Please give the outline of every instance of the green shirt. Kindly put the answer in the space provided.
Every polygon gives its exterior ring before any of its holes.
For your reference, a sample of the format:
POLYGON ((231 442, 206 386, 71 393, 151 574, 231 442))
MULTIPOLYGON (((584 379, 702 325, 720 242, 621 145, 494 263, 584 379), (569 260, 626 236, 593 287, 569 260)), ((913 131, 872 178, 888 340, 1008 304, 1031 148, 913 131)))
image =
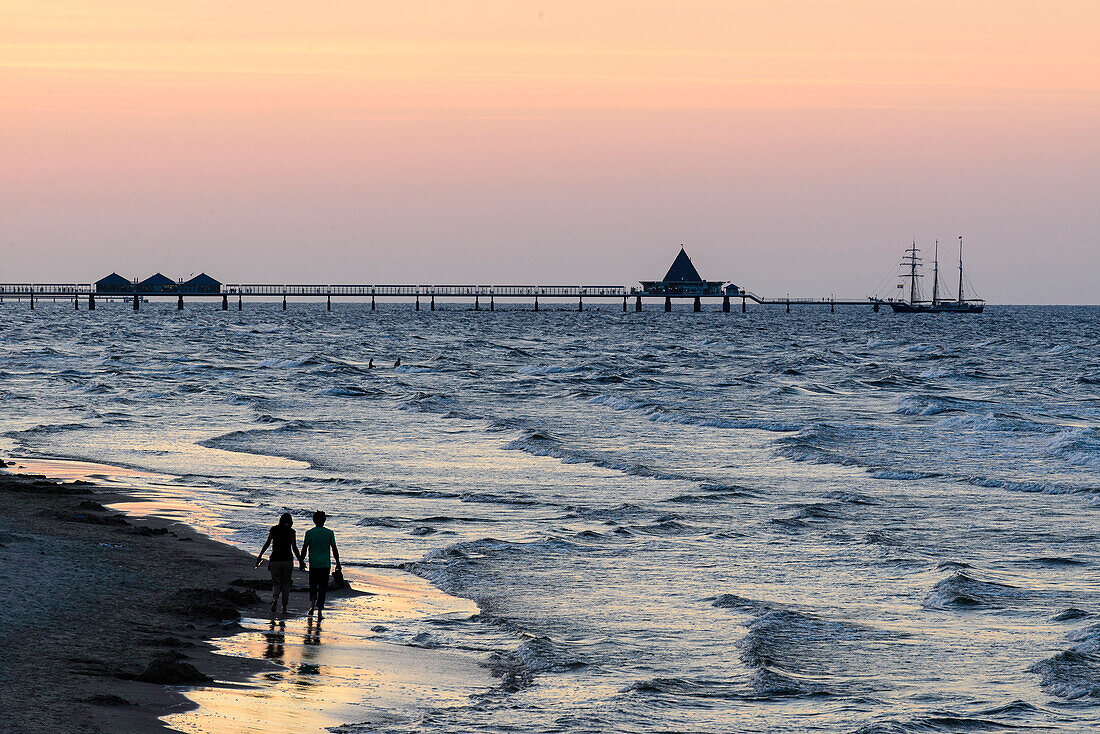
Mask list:
POLYGON ((308 546, 309 564, 311 568, 327 568, 331 566, 330 555, 330 548, 334 541, 334 532, 322 526, 315 526, 306 532, 304 539, 308 546))

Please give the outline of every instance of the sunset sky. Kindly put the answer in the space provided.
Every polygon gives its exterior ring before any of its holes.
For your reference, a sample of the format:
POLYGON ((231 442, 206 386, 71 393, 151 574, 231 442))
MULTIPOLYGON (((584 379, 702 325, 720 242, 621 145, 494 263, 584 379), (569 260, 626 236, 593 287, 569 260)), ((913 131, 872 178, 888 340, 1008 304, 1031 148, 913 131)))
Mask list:
POLYGON ((450 2, 122 1, 73 2, 0 0, 0 281, 90 281, 115 269, 127 275, 210 273, 226 281, 623 283, 660 276, 683 242, 706 278, 728 279, 764 295, 865 296, 879 284, 914 236, 922 246, 966 235, 971 278, 984 296, 998 303, 1098 303, 1100 294, 1100 4, 1094 0, 727 0, 723 2, 450 2))

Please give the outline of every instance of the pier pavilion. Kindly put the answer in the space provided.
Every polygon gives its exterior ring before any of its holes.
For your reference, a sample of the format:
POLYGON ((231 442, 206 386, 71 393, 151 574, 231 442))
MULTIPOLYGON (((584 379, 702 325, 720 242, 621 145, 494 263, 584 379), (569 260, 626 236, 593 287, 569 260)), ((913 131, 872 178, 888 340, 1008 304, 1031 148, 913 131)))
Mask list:
POLYGON ((723 300, 723 311, 727 313, 730 309, 729 299, 731 295, 738 296, 743 294, 736 285, 722 281, 708 281, 701 277, 682 245, 680 250, 662 281, 640 281, 641 289, 631 289, 631 294, 635 296, 635 310, 641 311, 642 296, 664 297, 666 313, 672 310, 671 298, 694 298, 694 311, 701 312, 701 298, 722 296, 723 300))

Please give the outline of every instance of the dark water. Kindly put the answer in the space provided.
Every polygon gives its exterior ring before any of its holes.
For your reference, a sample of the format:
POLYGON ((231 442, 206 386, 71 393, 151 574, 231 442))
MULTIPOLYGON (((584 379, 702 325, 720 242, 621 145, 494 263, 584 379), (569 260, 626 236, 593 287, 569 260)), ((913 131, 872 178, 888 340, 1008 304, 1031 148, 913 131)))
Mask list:
POLYGON ((480 605, 476 618, 427 620, 384 633, 390 639, 475 651, 497 675, 500 685, 463 705, 347 731, 811 731, 834 732, 1084 731, 1100 725, 1100 309, 996 307, 979 316, 753 311, 747 315, 679 312, 412 312, 411 307, 303 306, 248 305, 242 313, 156 304, 137 315, 118 305, 90 312, 3 305, 0 402, 11 450, 126 464, 175 474, 223 517, 241 544, 257 543, 273 515, 286 507, 303 518, 317 506, 328 510, 347 557, 359 563, 396 564, 480 605))

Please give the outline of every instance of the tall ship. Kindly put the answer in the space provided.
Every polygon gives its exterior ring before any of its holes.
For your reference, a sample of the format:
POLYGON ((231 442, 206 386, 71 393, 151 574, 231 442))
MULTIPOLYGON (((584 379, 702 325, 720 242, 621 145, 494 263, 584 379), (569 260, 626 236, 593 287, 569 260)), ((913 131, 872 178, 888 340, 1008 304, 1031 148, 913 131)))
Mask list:
MULTIPOLYGON (((922 266, 922 260, 915 242, 905 252, 901 265, 905 270, 899 275, 904 281, 908 280, 908 298, 890 299, 876 301, 890 306, 895 313, 980 313, 984 311, 985 303, 984 299, 964 297, 963 239, 960 235, 959 242, 958 286, 956 294, 944 296, 941 292, 938 262, 938 240, 935 251, 931 300, 924 300, 919 281, 924 277, 919 271, 922 266)), ((903 282, 896 287, 904 291, 907 285, 903 282)))

